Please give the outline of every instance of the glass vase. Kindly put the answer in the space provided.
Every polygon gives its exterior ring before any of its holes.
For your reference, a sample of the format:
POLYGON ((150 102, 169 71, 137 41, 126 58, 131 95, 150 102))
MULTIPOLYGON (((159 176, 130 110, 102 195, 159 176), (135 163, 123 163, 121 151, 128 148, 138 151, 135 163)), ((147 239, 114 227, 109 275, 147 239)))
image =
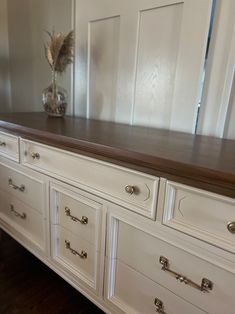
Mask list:
POLYGON ((48 87, 43 90, 42 99, 43 104, 45 112, 50 116, 57 117, 62 117, 65 115, 66 111, 68 94, 66 90, 58 85, 56 79, 57 73, 54 71, 52 71, 52 81, 50 85, 48 87))

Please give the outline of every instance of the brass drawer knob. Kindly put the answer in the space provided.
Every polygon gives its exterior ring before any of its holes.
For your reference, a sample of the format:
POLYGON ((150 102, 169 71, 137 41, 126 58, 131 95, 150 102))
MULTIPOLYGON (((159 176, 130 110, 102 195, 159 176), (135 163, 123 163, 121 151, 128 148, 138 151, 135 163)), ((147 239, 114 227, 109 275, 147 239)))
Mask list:
POLYGON ((32 158, 34 159, 38 159, 39 161, 40 157, 40 154, 36 152, 32 152, 31 155, 32 158))
POLYGON ((135 193, 136 191, 136 187, 132 185, 126 185, 125 188, 126 193, 130 194, 131 195, 135 193))
POLYGON ((230 233, 235 234, 235 221, 231 222, 228 222, 227 224, 227 228, 230 233))
POLYGON ((6 143, 1 141, 0 142, 0 146, 5 147, 6 145, 6 143))
POLYGON ((156 298, 155 297, 154 304, 156 307, 156 312, 162 314, 166 314, 166 312, 164 310, 164 305, 162 301, 160 299, 156 298))

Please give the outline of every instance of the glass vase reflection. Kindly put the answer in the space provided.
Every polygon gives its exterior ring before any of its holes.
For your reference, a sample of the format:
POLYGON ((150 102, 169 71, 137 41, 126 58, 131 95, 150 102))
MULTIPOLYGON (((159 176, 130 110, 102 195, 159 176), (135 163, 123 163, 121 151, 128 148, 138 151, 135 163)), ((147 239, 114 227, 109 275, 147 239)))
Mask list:
POLYGON ((43 90, 42 99, 43 104, 45 112, 50 116, 57 117, 62 117, 64 116, 66 112, 68 95, 67 91, 63 88, 59 86, 55 83, 53 82, 50 86, 43 90))

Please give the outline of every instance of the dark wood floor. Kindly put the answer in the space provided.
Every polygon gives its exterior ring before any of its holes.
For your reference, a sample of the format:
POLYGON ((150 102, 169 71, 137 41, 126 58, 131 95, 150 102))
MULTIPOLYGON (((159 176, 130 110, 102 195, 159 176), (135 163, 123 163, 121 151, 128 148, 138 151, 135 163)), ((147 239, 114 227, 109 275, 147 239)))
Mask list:
POLYGON ((87 299, 74 289, 61 278, 15 241, 3 232, 0 242, 0 314, 94 314, 101 314, 104 313, 100 310, 87 299))

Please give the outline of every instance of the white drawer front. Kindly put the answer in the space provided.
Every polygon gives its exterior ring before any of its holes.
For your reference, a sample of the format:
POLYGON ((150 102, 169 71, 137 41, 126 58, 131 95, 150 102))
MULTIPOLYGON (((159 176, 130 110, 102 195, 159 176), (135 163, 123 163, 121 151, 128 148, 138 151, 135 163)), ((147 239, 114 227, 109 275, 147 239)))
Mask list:
POLYGON ((224 313, 229 314, 234 314, 235 302, 234 296, 235 286, 235 275, 185 251, 178 248, 165 242, 124 222, 119 221, 117 230, 118 234, 116 238, 117 252, 116 258, 120 260, 171 291, 193 304, 210 313, 217 314, 224 313), (212 290, 208 289, 208 292, 203 292, 193 285, 185 284, 186 278, 196 284, 197 286, 201 286, 204 277, 212 282, 212 290), (179 275, 177 280, 171 272, 162 269, 163 265, 159 261, 161 256, 168 259, 168 268, 179 275))
POLYGON ((84 283, 96 290, 97 286, 96 287, 97 268, 99 256, 99 252, 95 251, 95 246, 91 244, 83 239, 76 236, 72 233, 62 227, 52 226, 52 256, 55 261, 67 272, 71 273, 76 278, 80 279, 84 283))
POLYGON ((6 192, 19 199, 23 202, 37 210, 42 213, 44 210, 45 203, 44 200, 44 185, 43 181, 37 180, 37 179, 22 173, 11 168, 6 166, 7 165, 0 164, 0 189, 6 192))
POLYGON ((215 245, 233 252, 235 252, 235 199, 224 197, 219 195, 172 182, 167 182, 166 197, 163 220, 163 223, 174 228, 206 241, 215 245), (229 223, 232 223, 230 228, 229 232, 228 227, 229 223))
POLYGON ((27 141, 23 141, 23 151, 24 149, 23 163, 40 171, 45 172, 63 179, 77 182, 83 184, 87 188, 95 189, 97 194, 101 195, 112 201, 116 202, 148 217, 154 219, 156 210, 156 202, 158 190, 158 184, 159 178, 154 177, 146 174, 134 171, 90 158, 70 153, 43 145, 27 141))
POLYGON ((45 221, 40 213, 34 210, 16 198, 0 190, 0 197, 1 201, 0 208, 0 218, 6 223, 20 233, 35 245, 39 247, 41 250, 45 251, 46 246, 45 243, 45 221))
POLYGON ((19 141, 18 137, 9 134, 3 133, 5 132, 0 132, 0 155, 4 157, 6 157, 12 160, 19 162, 19 141))
POLYGON ((62 226, 76 235, 80 238, 82 238, 94 245, 97 245, 97 249, 99 250, 98 243, 100 223, 100 218, 102 207, 102 205, 80 194, 78 188, 74 191, 69 190, 62 186, 56 184, 51 184, 51 223, 62 226))
POLYGON ((115 264, 115 275, 109 283, 109 291, 114 291, 108 297, 108 299, 111 303, 120 308, 122 312, 130 314, 134 313, 145 314, 163 313, 172 314, 201 314, 205 312, 188 303, 166 289, 122 263, 118 261, 112 260, 109 262, 115 264))

